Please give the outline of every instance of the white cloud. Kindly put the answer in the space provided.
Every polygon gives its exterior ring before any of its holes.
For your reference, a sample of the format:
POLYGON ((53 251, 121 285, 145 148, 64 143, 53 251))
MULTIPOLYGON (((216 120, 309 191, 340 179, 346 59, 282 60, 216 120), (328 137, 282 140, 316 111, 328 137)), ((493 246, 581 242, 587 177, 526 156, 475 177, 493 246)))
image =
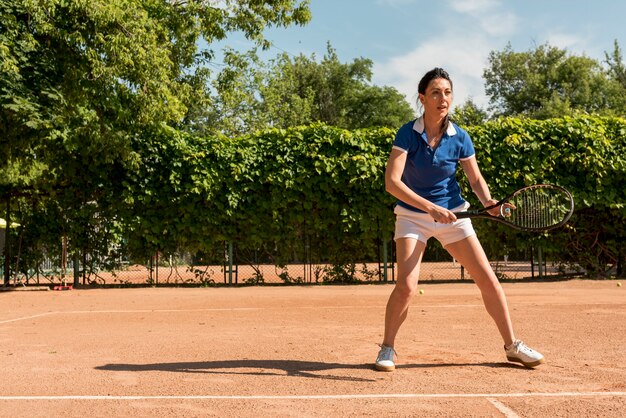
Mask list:
POLYGON ((488 40, 482 36, 470 37, 463 35, 438 39, 427 39, 406 54, 394 57, 384 62, 375 62, 373 70, 375 84, 393 86, 401 93, 405 95, 407 99, 414 107, 417 99, 417 85, 423 74, 435 67, 442 67, 449 73, 453 82, 454 92, 454 105, 461 105, 470 97, 479 106, 486 107, 488 100, 484 92, 484 85, 482 74, 487 62, 487 57, 491 49, 488 40))
POLYGON ((449 3, 453 11, 471 18, 466 24, 468 28, 479 28, 486 33, 493 36, 500 36, 514 33, 518 25, 519 19, 514 13, 500 11, 500 1, 496 0, 450 0, 449 3))
POLYGON ((448 6, 443 18, 438 24, 438 34, 423 38, 408 52, 374 64, 373 73, 373 81, 377 84, 393 86, 401 92, 414 107, 417 97, 417 84, 424 73, 435 67, 442 67, 448 71, 454 84, 454 105, 462 105, 469 97, 476 104, 484 108, 489 104, 484 89, 483 71, 488 66, 488 56, 490 52, 502 47, 503 40, 516 33, 519 20, 515 14, 504 8, 507 4, 502 4, 501 0, 447 0, 448 6))
POLYGON ((473 14, 477 14, 485 12, 490 10, 499 5, 499 0, 450 0, 450 4, 453 10, 462 13, 473 14))
POLYGON ((582 37, 576 35, 564 33, 555 33, 557 32, 547 34, 546 38, 549 45, 557 47, 562 49, 575 50, 579 50, 584 51, 585 47, 586 39, 582 37))
POLYGON ((376 0, 376 4, 384 6, 397 7, 399 7, 411 4, 416 3, 417 0, 376 0))
POLYGON ((456 11, 460 13, 465 13, 474 15, 476 14, 488 12, 495 7, 499 6, 500 2, 497 0, 450 0, 449 2, 452 10, 456 11))
POLYGON ((479 23, 482 29, 488 34, 494 36, 502 36, 511 34, 515 32, 518 24, 518 18, 512 13, 500 13, 481 17, 479 23))

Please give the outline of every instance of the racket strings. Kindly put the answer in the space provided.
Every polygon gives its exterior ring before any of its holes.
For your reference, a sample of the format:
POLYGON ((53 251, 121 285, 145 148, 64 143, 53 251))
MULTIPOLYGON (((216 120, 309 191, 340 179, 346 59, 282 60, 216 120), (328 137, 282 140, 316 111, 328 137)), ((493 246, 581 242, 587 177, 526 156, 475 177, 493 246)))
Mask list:
POLYGON ((520 227, 528 229, 541 229, 546 228, 560 224, 565 218, 570 210, 570 198, 556 189, 537 188, 535 189, 527 189, 515 197, 510 201, 516 208, 506 220, 520 227))

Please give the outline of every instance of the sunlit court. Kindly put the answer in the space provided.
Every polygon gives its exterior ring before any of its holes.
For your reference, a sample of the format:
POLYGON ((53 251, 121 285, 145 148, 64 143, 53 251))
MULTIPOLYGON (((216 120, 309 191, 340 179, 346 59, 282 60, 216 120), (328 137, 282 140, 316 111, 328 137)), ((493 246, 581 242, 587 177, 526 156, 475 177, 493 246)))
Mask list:
POLYGON ((595 0, 591 6, 565 1, 447 0, 433 2, 414 0, 0 0, 0 418, 183 417, 383 417, 626 418, 626 251, 626 61, 624 57, 626 1, 595 0))
POLYGON ((373 364, 382 333, 385 304, 393 285, 192 288, 188 289, 156 288, 54 291, 13 291, 0 293, 0 367, 4 392, 0 396, 0 415, 15 417, 60 416, 442 416, 587 416, 620 417, 626 409, 626 367, 623 362, 626 339, 626 297, 615 281, 587 281, 572 280, 547 283, 504 283, 518 337, 541 349, 548 362, 532 370, 506 361, 499 335, 485 311, 477 288, 471 283, 423 284, 423 293, 414 299, 398 345, 398 369, 390 373, 374 371, 373 364))

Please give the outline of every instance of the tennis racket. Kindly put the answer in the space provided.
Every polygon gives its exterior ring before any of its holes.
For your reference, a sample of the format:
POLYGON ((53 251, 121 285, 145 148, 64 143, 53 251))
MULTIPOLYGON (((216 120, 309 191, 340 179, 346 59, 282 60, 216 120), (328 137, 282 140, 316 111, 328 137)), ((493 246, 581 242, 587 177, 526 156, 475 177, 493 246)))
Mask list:
POLYGON ((480 210, 472 210, 455 213, 457 218, 482 218, 494 220, 520 230, 529 231, 545 231, 562 226, 570 219, 574 209, 574 202, 570 192, 559 186, 542 184, 521 188, 493 205, 480 210), (500 206, 500 216, 490 215, 487 211, 500 206))

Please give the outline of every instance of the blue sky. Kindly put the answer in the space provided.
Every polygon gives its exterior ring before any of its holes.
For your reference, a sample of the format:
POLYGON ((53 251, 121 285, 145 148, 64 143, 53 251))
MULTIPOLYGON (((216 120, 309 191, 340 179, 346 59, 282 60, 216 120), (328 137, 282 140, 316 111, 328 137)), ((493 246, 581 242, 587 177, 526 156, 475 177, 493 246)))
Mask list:
MULTIPOLYGON (((489 52, 503 49, 509 42, 515 51, 527 51, 545 43, 566 49, 572 54, 589 56, 600 61, 604 60, 604 52, 612 52, 615 39, 626 52, 626 0, 437 0, 311 0, 312 20, 305 26, 267 30, 266 35, 276 45, 268 52, 272 57, 283 51, 296 55, 302 53, 308 56, 314 53, 320 59, 324 54, 329 40, 343 63, 358 57, 373 59, 373 84, 394 86, 413 104, 416 98, 416 85, 423 73, 436 66, 446 68, 453 78, 456 104, 462 104, 468 97, 481 106, 487 105, 482 74, 486 67, 489 52)), ((244 49, 247 43, 235 37, 225 43, 236 49, 244 49)))

